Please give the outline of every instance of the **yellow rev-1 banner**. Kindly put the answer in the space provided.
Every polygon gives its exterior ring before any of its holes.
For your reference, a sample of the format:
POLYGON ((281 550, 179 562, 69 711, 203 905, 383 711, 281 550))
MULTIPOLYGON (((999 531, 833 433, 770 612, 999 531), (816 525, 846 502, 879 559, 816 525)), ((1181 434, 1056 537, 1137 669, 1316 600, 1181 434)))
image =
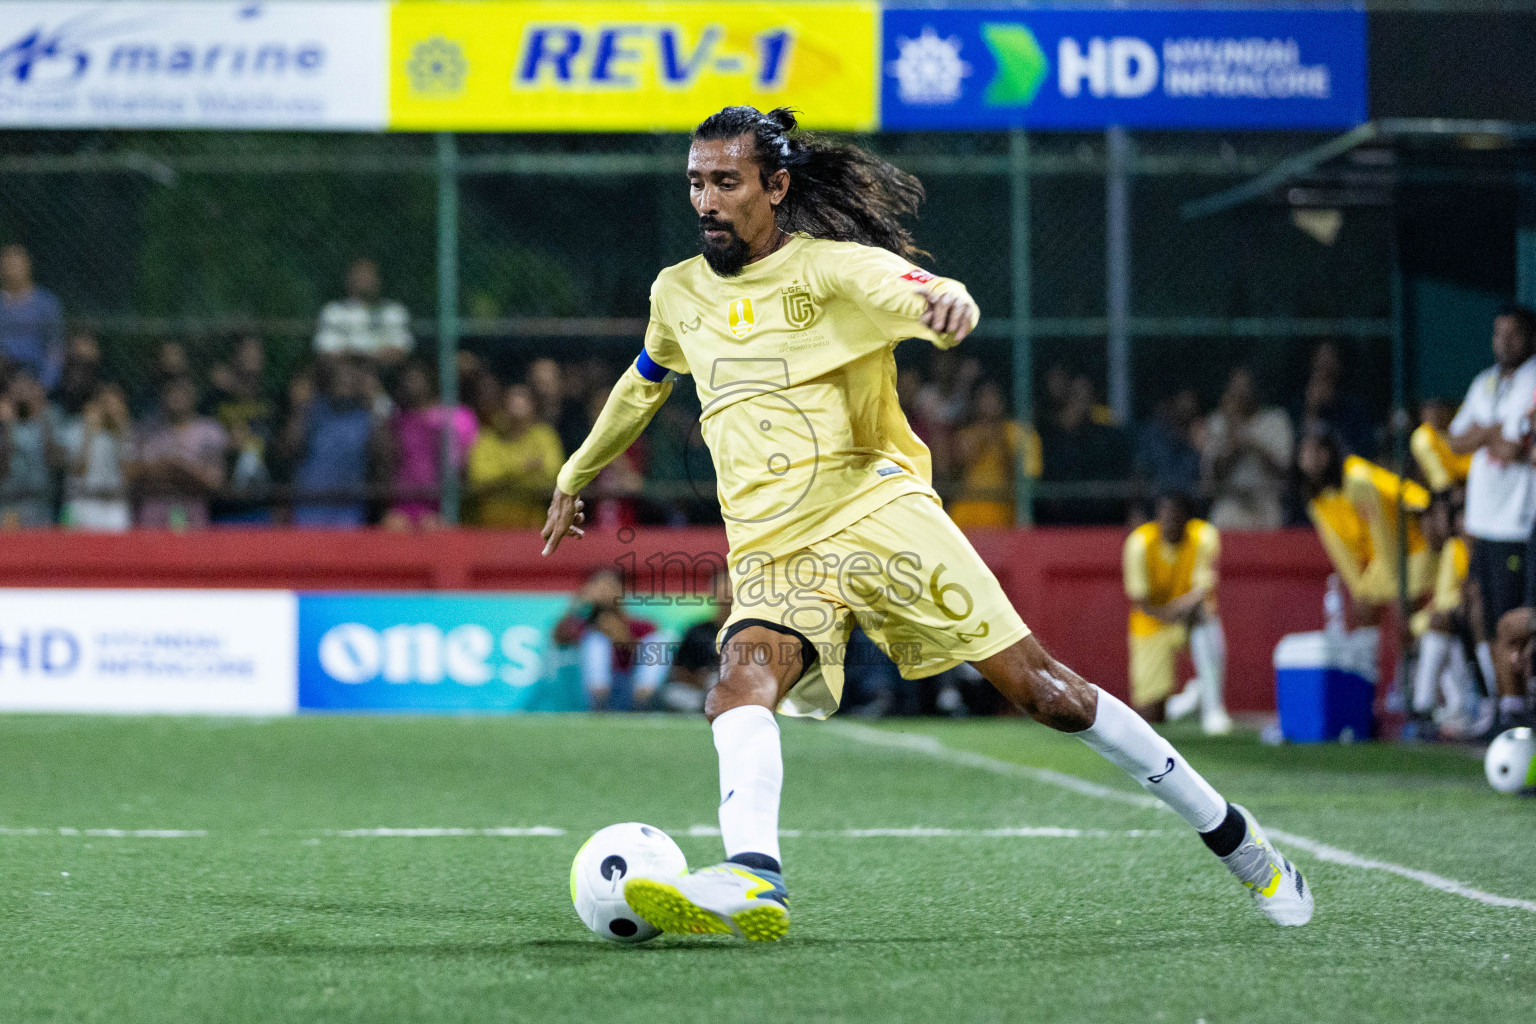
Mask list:
POLYGON ((409 0, 392 5, 389 127, 406 130, 611 131, 687 130, 723 105, 750 104, 765 109, 786 104, 801 109, 808 127, 870 130, 876 122, 878 15, 875 3, 819 2, 778 3, 436 2, 409 0))

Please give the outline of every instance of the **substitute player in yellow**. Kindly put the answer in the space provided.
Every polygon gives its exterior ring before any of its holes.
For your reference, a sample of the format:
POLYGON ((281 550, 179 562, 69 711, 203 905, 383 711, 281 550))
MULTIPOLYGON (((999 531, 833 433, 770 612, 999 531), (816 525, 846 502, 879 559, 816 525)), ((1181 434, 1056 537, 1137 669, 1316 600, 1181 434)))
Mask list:
POLYGON ((1132 605, 1129 620, 1130 644, 1130 693, 1134 708, 1151 722, 1182 718, 1199 708, 1204 732, 1209 735, 1227 735, 1233 727, 1223 699, 1226 664, 1225 637, 1217 614, 1215 594, 1220 543, 1217 528, 1192 516, 1189 496, 1172 491, 1157 498, 1155 518, 1132 531, 1123 548, 1124 589, 1132 605), (1188 645, 1197 675, 1182 691, 1174 694, 1176 655, 1188 645))
POLYGON ((719 759, 719 819, 727 860, 676 879, 629 879, 625 898, 641 916, 665 932, 738 934, 757 941, 782 938, 790 923, 777 830, 783 769, 776 712, 823 718, 835 711, 842 693, 842 648, 855 621, 913 678, 968 662, 1037 721, 1078 736, 1180 814, 1252 893, 1261 912, 1278 924, 1302 925, 1312 917, 1313 896, 1298 870, 1270 845, 1252 817, 1226 801, 1133 710, 1056 662, 1023 624, 989 570, 943 511, 930 483, 929 455, 897 404, 893 346, 913 336, 947 348, 969 335, 980 314, 963 286, 914 266, 915 247, 901 217, 914 213, 924 194, 918 180, 866 152, 800 134, 792 111, 730 107, 706 119, 694 132, 686 179, 702 233, 702 255, 664 270, 654 283, 644 349, 613 390, 589 437, 561 470, 544 529, 546 555, 583 529, 581 490, 636 438, 670 393, 673 375, 692 374, 702 408, 701 429, 717 470, 719 503, 727 526, 735 606, 720 633, 721 669, 705 705, 719 759))

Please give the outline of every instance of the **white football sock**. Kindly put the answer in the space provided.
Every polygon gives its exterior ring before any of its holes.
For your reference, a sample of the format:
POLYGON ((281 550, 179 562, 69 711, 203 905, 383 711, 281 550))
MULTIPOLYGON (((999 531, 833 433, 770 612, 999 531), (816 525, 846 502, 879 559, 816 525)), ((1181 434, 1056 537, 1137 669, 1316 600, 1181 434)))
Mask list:
POLYGON ((778 833, 778 819, 783 770, 779 728, 771 710, 759 705, 745 705, 724 712, 715 719, 712 727, 715 746, 718 752, 721 802, 718 815, 727 858, 746 853, 759 853, 781 861, 778 833))
POLYGON ((1227 803, 1178 753, 1173 746, 1125 704, 1098 687, 1097 713, 1092 727, 1075 734, 1094 750, 1132 776, 1146 790, 1166 803, 1198 831, 1209 832, 1226 818, 1227 803))
POLYGON ((1497 680, 1490 642, 1484 640, 1476 645, 1476 655, 1479 668, 1482 675, 1482 680, 1485 691, 1489 696, 1497 696, 1497 680))
POLYGON ((1207 713, 1224 708, 1224 681, 1226 665, 1226 646, 1223 628, 1220 620, 1212 615, 1190 630, 1189 639, 1191 657, 1196 667, 1202 709, 1207 713))
POLYGON ((1448 713, 1454 716, 1466 715, 1476 704, 1476 694, 1469 666, 1461 643, 1455 640, 1450 647, 1451 655, 1440 678, 1440 683, 1445 707, 1448 713))
POLYGON ((1426 714, 1434 708, 1439 681, 1447 666, 1455 639, 1448 634, 1429 629, 1421 636, 1412 695, 1412 709, 1419 714, 1426 714))

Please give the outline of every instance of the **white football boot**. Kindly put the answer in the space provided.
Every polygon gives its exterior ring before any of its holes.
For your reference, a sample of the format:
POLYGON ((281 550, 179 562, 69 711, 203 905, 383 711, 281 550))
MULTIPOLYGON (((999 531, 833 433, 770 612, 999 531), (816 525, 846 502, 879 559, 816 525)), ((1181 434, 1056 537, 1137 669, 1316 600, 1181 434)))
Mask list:
POLYGON ((1165 716, 1168 721, 1178 721, 1194 713, 1200 707, 1201 697, 1198 677, 1188 681, 1184 688, 1168 697, 1165 706, 1165 716))
POLYGON ((1201 727, 1204 734, 1208 736, 1227 736, 1233 731, 1233 722, 1225 708, 1220 706, 1206 708, 1202 712, 1201 727))
POLYGON ((1229 855, 1220 858, 1232 873, 1251 891, 1259 911, 1273 923, 1283 926, 1300 926, 1309 923, 1314 911, 1313 894, 1299 869, 1292 864, 1272 845, 1251 813, 1239 805, 1232 805, 1243 815, 1248 827, 1248 833, 1241 845, 1229 855))
POLYGON ((776 941, 784 937, 790 924, 783 876, 773 871, 750 868, 729 861, 673 878, 631 878, 624 887, 625 900, 638 915, 662 932, 678 934, 734 934, 753 941, 776 941))

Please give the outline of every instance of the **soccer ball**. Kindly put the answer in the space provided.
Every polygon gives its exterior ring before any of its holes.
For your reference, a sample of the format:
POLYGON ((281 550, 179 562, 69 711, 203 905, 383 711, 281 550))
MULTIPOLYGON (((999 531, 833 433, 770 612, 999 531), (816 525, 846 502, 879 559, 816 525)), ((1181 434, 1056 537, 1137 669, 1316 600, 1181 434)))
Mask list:
POLYGON ((686 873, 687 865, 684 853, 665 832, 652 826, 632 822, 608 826, 591 836, 577 853, 572 864, 570 879, 571 895, 577 914, 588 928, 605 939, 625 943, 639 943, 653 938, 660 932, 631 910, 624 897, 624 884, 630 877, 670 877, 686 873))
POLYGON ((1488 781, 1493 788, 1504 793, 1517 793, 1536 786, 1536 732, 1529 728, 1521 727, 1505 731, 1493 740, 1485 754, 1485 770, 1488 781))

